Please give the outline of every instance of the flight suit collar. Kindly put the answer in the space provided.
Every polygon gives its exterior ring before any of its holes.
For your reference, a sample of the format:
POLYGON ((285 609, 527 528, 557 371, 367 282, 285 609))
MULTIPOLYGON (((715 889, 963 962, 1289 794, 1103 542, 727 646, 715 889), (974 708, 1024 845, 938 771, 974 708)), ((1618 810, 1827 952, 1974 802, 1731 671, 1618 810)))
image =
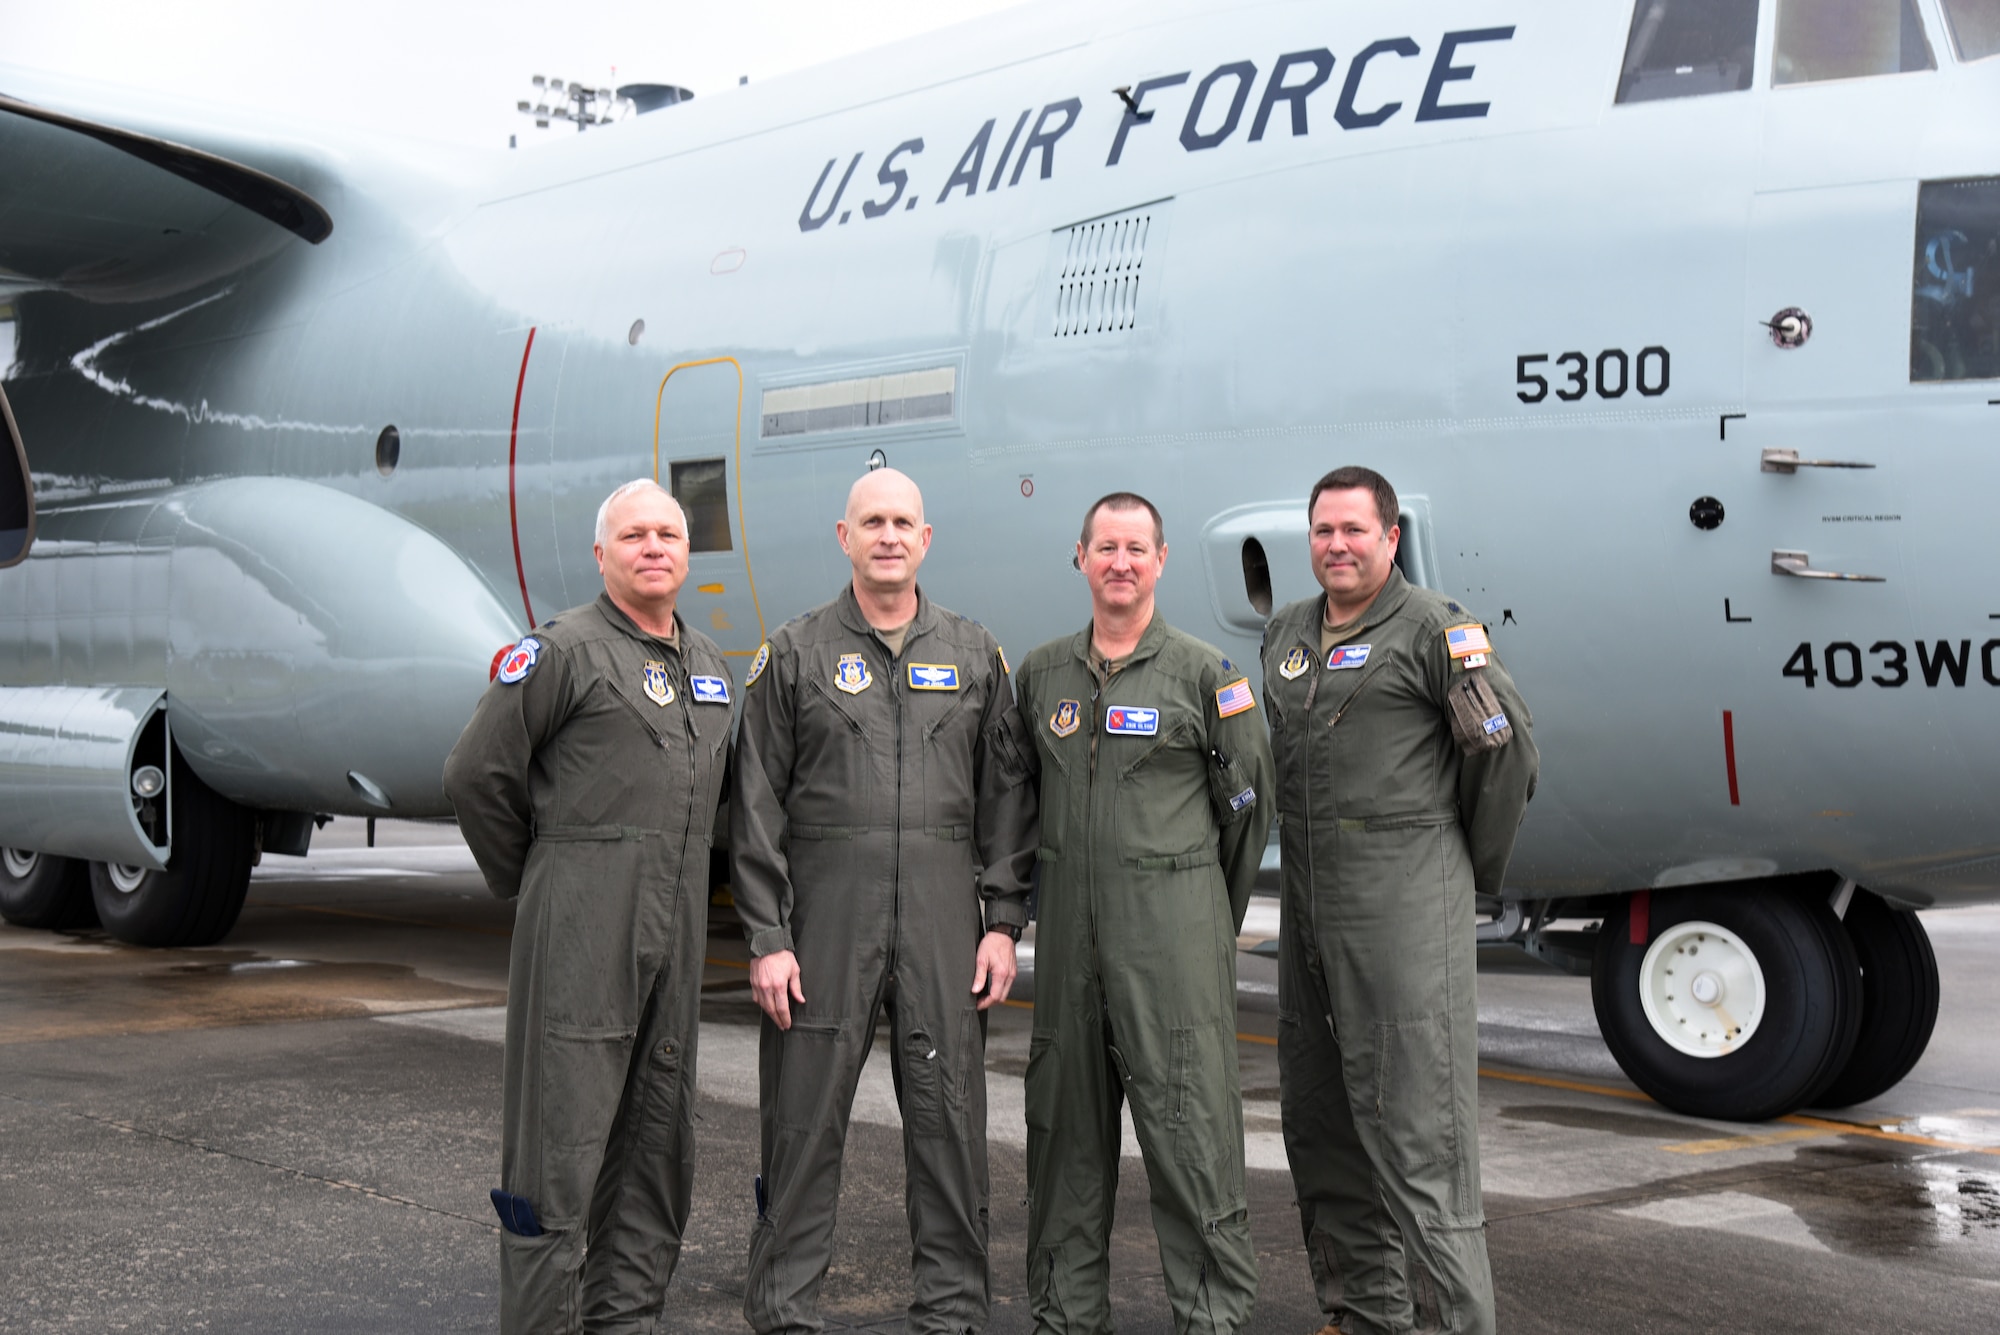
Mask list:
MULTIPOLYGON (((1398 612, 1411 595, 1410 586, 1400 570, 1392 566, 1387 580, 1377 596, 1354 626, 1350 634, 1359 634, 1390 619, 1398 612)), ((1314 601, 1316 627, 1325 625, 1327 596, 1324 592, 1314 601)))
MULTIPOLYGON (((1167 639, 1168 625, 1156 607, 1154 614, 1133 651, 1119 662, 1120 670, 1156 655, 1167 639)), ((1088 668, 1091 664, 1091 650, 1094 621, 1087 624, 1072 641, 1072 655, 1088 668)))
MULTIPOLYGON (((872 639, 877 633, 862 611, 850 579, 837 601, 838 615, 842 625, 855 634, 872 639)), ((934 607, 919 584, 916 589, 917 607, 905 640, 905 655, 909 646, 917 637, 933 628, 937 619, 934 607)))
POLYGON ((606 622, 631 637, 649 644, 664 645, 678 654, 686 632, 686 626, 677 608, 675 614, 676 638, 670 643, 638 626, 609 596, 608 592, 602 592, 596 599, 594 605, 606 622))

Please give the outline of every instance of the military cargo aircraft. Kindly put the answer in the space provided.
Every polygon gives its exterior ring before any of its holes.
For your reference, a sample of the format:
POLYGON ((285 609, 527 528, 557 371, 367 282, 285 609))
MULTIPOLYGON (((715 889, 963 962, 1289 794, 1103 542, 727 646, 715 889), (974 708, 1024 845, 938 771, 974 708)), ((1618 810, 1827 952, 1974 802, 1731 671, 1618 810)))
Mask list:
POLYGON ((1075 627, 1088 605, 1068 558, 1085 504, 1117 487, 1145 491, 1168 518, 1164 614, 1250 664, 1272 606, 1313 594, 1303 497, 1328 467, 1372 463, 1402 492, 1400 567, 1478 614, 1532 704, 1545 766, 1505 891, 1480 931, 1591 976, 1605 1038, 1637 1085, 1683 1111, 1750 1119, 1877 1096, 1922 1055, 1939 1002, 1935 961, 1912 908, 1988 901, 2000 893, 2000 596, 1986 539, 2000 463, 2000 0, 1481 0, 1213 5, 1034 6, 759 85, 683 103, 530 154, 448 154, 279 123, 226 125, 189 108, 0 67, 0 380, 8 404, 0 505, 0 907, 14 923, 56 926, 92 911, 122 940, 187 945, 227 934, 260 854, 302 854, 320 815, 446 817, 440 765, 503 652, 540 618, 594 595, 593 509, 623 479, 657 476, 687 507, 695 551, 681 609, 745 667, 771 627, 834 594, 844 576, 829 530, 850 479, 886 462, 919 479, 937 531, 926 587, 1022 648, 1075 627))

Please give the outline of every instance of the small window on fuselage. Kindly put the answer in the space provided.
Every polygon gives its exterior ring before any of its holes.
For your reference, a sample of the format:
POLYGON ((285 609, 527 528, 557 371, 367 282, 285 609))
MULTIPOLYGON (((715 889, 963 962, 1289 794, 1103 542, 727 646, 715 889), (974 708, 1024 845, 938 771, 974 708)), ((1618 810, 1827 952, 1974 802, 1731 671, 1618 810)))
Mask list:
POLYGON ((1772 82, 1777 86, 1931 70, 1936 63, 1913 0, 1779 0, 1772 82))
POLYGON ((1918 200, 1913 281, 1911 356, 1912 382, 2000 379, 2000 177, 1922 183, 1918 200))
POLYGON ((1945 15, 1959 59, 1967 63, 2000 54, 2000 0, 1942 0, 1945 15))
POLYGON ((692 552, 727 551, 732 548, 728 514, 725 459, 675 461, 671 466, 671 492, 680 504, 687 518, 689 543, 692 552))
POLYGON ((1752 82, 1759 0, 1637 0, 1616 96, 1618 104, 1748 90, 1752 82))

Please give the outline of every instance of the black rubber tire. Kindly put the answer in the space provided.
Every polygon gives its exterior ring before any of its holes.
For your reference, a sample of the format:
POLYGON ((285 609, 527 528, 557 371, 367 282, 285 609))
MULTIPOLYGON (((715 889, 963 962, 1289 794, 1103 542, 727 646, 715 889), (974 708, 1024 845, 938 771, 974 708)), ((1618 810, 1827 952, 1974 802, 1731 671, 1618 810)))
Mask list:
POLYGON ((1841 1108, 1873 1099, 1899 1083, 1923 1056, 1936 1024, 1941 989, 1935 956, 1924 928, 1913 912, 1894 909, 1868 891, 1857 890, 1842 922, 1860 964, 1862 997, 1860 1031, 1855 1047, 1838 1075, 1814 1100, 1816 1107, 1841 1108))
POLYGON ((1762 1121, 1806 1107, 1841 1072, 1855 1044, 1861 1009, 1859 968, 1846 933, 1821 897, 1776 884, 1742 884, 1652 892, 1646 944, 1630 941, 1630 899, 1622 899, 1604 921, 1593 960, 1593 999, 1602 1035, 1627 1077, 1662 1105, 1691 1116, 1732 1121, 1762 1121), (1687 921, 1707 921, 1735 933, 1754 955, 1765 979, 1765 1009, 1757 1029, 1740 1049, 1720 1057, 1695 1057, 1676 1050, 1655 1034, 1640 1001, 1640 970, 1648 947, 1664 928, 1687 921))
POLYGON ((203 785, 177 753, 173 759, 173 829, 168 869, 145 871, 132 891, 119 889, 105 863, 90 863, 91 889, 99 917, 108 934, 130 944, 158 947, 213 945, 234 928, 246 895, 254 855, 255 815, 203 785))
POLYGON ((45 854, 27 853, 33 864, 24 875, 17 876, 4 858, 0 858, 0 919, 23 928, 62 930, 93 926, 97 921, 90 886, 87 863, 45 854))

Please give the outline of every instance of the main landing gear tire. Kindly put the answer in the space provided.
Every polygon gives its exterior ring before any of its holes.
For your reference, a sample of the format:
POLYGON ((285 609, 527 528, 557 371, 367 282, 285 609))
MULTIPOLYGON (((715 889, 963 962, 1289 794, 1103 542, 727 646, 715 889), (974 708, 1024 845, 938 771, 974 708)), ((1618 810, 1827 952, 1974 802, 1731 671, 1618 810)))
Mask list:
POLYGON ((222 939, 234 927, 246 896, 254 851, 255 815, 203 785, 177 754, 174 759, 170 866, 165 871, 101 863, 90 863, 91 892, 102 924, 112 937, 135 945, 166 947, 210 945, 222 939))
POLYGON ((1817 1107, 1838 1108, 1874 1099, 1901 1081, 1920 1059, 1932 1035, 1939 1007, 1940 985, 1935 956, 1922 925, 1914 913, 1893 909, 1872 893, 1857 890, 1842 921, 1859 962, 1861 974, 1861 1020, 1858 1040, 1846 1063, 1832 1083, 1813 1100, 1817 1107))
POLYGON ((0 850, 0 918, 18 927, 61 930, 95 925, 96 919, 86 864, 70 859, 10 848, 0 850))
POLYGON ((1623 898, 1603 922, 1593 961, 1593 998, 1602 1036, 1629 1079, 1660 1103, 1686 1115, 1732 1121, 1762 1121, 1811 1104, 1843 1071, 1855 1046, 1862 1006, 1859 966, 1847 933, 1823 900, 1789 887, 1766 885, 1651 891, 1639 942, 1633 941, 1633 897, 1623 898))

